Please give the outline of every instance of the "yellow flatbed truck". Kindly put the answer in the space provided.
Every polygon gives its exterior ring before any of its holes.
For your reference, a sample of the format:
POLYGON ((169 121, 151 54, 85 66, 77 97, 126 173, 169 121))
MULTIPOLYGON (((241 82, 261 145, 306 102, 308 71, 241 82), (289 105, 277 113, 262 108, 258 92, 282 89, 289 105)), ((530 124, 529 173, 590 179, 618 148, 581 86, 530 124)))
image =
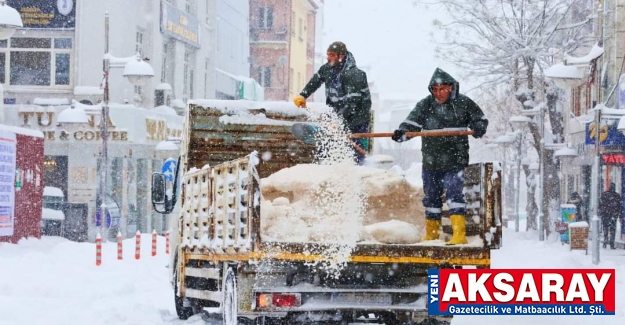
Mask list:
MULTIPOLYGON (((431 317, 427 313, 427 269, 434 268, 490 268, 490 251, 501 247, 501 180, 499 168, 492 163, 473 164, 465 169, 465 194, 467 203, 467 235, 477 239, 466 245, 448 246, 423 242, 411 245, 366 243, 357 244, 339 275, 330 275, 315 262, 325 257, 314 253, 322 250, 323 243, 276 242, 264 239, 260 229, 263 212, 260 208, 260 183, 262 179, 284 168, 313 162, 315 148, 295 139, 290 132, 290 126, 297 122, 307 122, 306 113, 272 102, 251 102, 198 100, 190 103, 186 113, 176 180, 180 182, 180 199, 178 203, 177 185, 167 191, 164 174, 154 173, 152 183, 152 201, 156 210, 169 214, 176 205, 180 212, 173 217, 172 228, 171 277, 177 314, 182 320, 201 312, 206 320, 222 324, 341 324, 373 322, 389 324, 448 324, 452 319, 431 317), (271 152, 271 160, 259 159, 258 153, 271 152)), ((443 234, 450 236, 452 227, 443 225, 443 234)))

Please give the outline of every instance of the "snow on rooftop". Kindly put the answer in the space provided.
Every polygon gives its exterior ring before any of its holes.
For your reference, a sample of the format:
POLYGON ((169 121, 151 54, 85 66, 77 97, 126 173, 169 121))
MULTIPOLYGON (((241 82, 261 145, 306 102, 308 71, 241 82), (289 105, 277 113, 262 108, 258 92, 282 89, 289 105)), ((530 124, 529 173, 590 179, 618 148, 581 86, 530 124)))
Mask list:
POLYGON ((265 114, 237 114, 233 115, 224 115, 219 117, 219 121, 224 124, 233 124, 256 125, 281 125, 292 126, 294 122, 289 121, 285 121, 267 118, 265 114))
POLYGON ((161 105, 154 108, 153 111, 154 111, 169 115, 173 115, 177 116, 176 110, 170 107, 165 105, 161 105))
POLYGON ((603 48, 598 46, 598 44, 595 44, 591 49, 587 55, 580 57, 575 57, 568 55, 565 56, 565 62, 568 64, 586 64, 602 55, 604 53, 604 49, 603 48))
POLYGON ((102 95, 103 93, 103 89, 99 87, 95 86, 78 86, 74 87, 74 95, 102 95))
POLYGON ((554 156, 559 157, 566 157, 577 156, 577 152, 575 149, 566 147, 564 148, 562 148, 554 152, 554 156))
POLYGON ((71 101, 67 98, 34 98, 33 103, 33 104, 38 105, 52 106, 69 105, 71 101))
POLYGON ((583 221, 579 222, 574 222, 569 224, 569 228, 585 227, 589 227, 589 225, 586 221, 583 221))
POLYGON ((78 108, 82 109, 86 112, 91 111, 96 111, 100 112, 102 108, 102 103, 100 103, 93 105, 89 105, 81 103, 77 101, 73 100, 71 104, 75 107, 73 108, 78 108))
POLYGON ((43 138, 44 136, 42 132, 38 130, 35 130, 23 128, 12 126, 1 124, 0 125, 0 131, 11 132, 17 134, 43 138))
MULTIPOLYGON (((227 114, 248 114, 249 110, 265 109, 266 111, 287 116, 301 116, 309 113, 304 109, 296 107, 291 101, 262 101, 236 100, 237 101, 227 100, 199 99, 197 100, 192 100, 188 103, 203 107, 217 109, 227 114)), ((331 109, 324 103, 312 102, 308 102, 307 106, 311 111, 321 113, 331 109)))
POLYGON ((42 211, 42 219, 47 220, 65 220, 65 216, 63 212, 59 210, 56 210, 48 208, 43 208, 42 211))
POLYGON ((44 187, 43 196, 47 196, 64 197, 63 191, 60 188, 48 186, 46 186, 44 187))
POLYGON ((545 76, 551 78, 579 79, 583 79, 583 71, 576 66, 570 65, 565 65, 560 63, 552 66, 545 70, 545 76))
POLYGON ((53 112, 55 111, 55 107, 51 106, 29 105, 31 104, 20 104, 18 110, 18 112, 53 112))
POLYGON ((174 108, 184 109, 186 106, 184 102, 180 99, 175 99, 171 101, 171 106, 174 108))
POLYGON ((170 84, 166 83, 162 83, 158 85, 157 85, 155 89, 158 90, 172 90, 172 88, 170 84))

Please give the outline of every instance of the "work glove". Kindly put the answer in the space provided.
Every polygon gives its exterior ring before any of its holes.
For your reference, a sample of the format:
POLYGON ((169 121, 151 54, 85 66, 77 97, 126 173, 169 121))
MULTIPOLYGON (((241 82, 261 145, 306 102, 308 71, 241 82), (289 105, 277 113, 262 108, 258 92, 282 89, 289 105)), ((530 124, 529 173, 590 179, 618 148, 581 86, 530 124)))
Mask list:
POLYGON ((474 134, 473 135, 474 138, 480 138, 484 136, 486 132, 486 130, 487 129, 478 127, 473 130, 474 134))
POLYGON ((300 95, 297 95, 293 100, 294 103, 297 107, 301 108, 305 108, 306 106, 306 98, 300 95))
POLYGON ((407 139, 405 135, 405 131, 403 130, 397 129, 396 131, 395 129, 393 136, 391 137, 393 141, 400 143, 406 141, 407 139))

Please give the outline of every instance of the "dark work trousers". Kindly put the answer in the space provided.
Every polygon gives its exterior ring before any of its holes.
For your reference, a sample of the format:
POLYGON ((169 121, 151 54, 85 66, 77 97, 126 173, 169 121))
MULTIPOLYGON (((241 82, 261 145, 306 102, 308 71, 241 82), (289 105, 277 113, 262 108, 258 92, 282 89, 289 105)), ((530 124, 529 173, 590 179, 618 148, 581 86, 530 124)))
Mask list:
POLYGON ((602 218, 602 222, 604 238, 604 248, 606 245, 610 245, 610 247, 614 247, 615 243, 616 224, 617 218, 602 218))
POLYGON ((443 202, 442 197, 443 191, 446 190, 445 194, 449 210, 450 215, 458 214, 465 215, 466 203, 463 192, 464 182, 464 169, 442 172, 432 171, 423 168, 422 172, 423 186, 425 195, 423 202, 426 212, 426 219, 441 220, 443 202))
MULTIPOLYGON (((356 139, 351 139, 351 140, 366 152, 368 150, 369 140, 368 138, 358 138, 356 139)), ((361 125, 353 128, 350 133, 369 133, 369 126, 370 125, 366 124, 365 125, 361 125)), ((354 154, 355 152, 356 161, 358 165, 362 165, 364 162, 365 156, 364 156, 358 152, 355 148, 353 148, 354 154)))

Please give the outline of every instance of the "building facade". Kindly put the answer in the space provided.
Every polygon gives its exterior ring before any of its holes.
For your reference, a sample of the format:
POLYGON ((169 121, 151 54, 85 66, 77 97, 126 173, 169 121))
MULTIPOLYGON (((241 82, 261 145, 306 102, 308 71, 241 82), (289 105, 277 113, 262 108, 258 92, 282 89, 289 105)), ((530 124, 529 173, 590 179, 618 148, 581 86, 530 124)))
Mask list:
POLYGON ((312 0, 250 0, 250 45, 251 59, 250 76, 258 81, 265 91, 265 100, 291 100, 296 94, 300 92, 310 76, 314 66, 315 27, 317 2, 312 0))
MULTIPOLYGON (((623 72, 623 57, 625 33, 625 7, 613 1, 589 0, 578 5, 573 11, 582 11, 590 8, 599 13, 585 32, 595 39, 595 45, 572 55, 566 55, 560 64, 572 69, 577 69, 578 79, 558 86, 567 92, 567 97, 562 106, 565 123, 566 142, 578 155, 570 160, 561 159, 562 171, 560 194, 561 202, 567 202, 573 192, 578 192, 583 200, 582 213, 587 219, 593 211, 592 206, 594 202, 592 195, 593 179, 597 179, 600 191, 606 191, 613 182, 622 198, 623 216, 625 215, 625 137, 617 127, 625 113, 625 76, 623 72), (595 108, 601 109, 602 113, 599 129, 595 125, 595 108), (600 158, 600 164, 597 171, 593 167, 594 159, 598 154, 600 158), (596 141, 599 141, 599 153, 596 149, 596 141)), ((617 225, 621 240, 625 239, 624 220, 617 225)))
POLYGON ((217 5, 215 1, 182 0, 89 1, 83 0, 58 1, 52 0, 10 0, 8 4, 20 13, 24 24, 9 40, 0 42, 0 81, 3 91, 2 123, 42 131, 45 136, 45 185, 61 188, 72 211, 70 216, 84 231, 77 238, 88 240, 95 238, 95 202, 100 164, 98 159, 102 145, 99 133, 100 103, 103 99, 103 61, 105 50, 105 12, 109 15, 108 52, 111 61, 109 79, 110 104, 107 206, 119 210, 121 214, 114 223, 129 237, 137 230, 144 232, 162 231, 166 223, 165 218, 152 210, 149 192, 150 174, 162 168, 164 159, 178 154, 158 152, 157 143, 181 133, 184 106, 188 99, 215 96, 216 16, 217 5), (135 58, 136 53, 153 67, 154 77, 146 85, 134 86, 123 77, 124 63, 135 58), (83 104, 89 121, 76 131, 56 121, 63 111, 75 109, 83 104))
POLYGON ((111 65, 109 81, 111 102, 129 103, 148 108, 159 106, 155 101, 155 91, 162 82, 171 86, 170 102, 175 103, 214 94, 215 48, 215 1, 180 0, 176 1, 143 0, 131 1, 114 0, 108 1, 88 1, 76 0, 61 2, 50 0, 37 1, 27 0, 12 0, 9 4, 22 15, 24 27, 9 40, 0 43, 0 81, 4 86, 4 102, 8 104, 32 104, 35 97, 75 99, 96 103, 102 99, 102 69, 105 41, 105 12, 109 13, 109 54, 115 58, 127 59, 138 53, 153 67, 155 75, 151 82, 142 86, 134 86, 122 78, 123 64, 111 65))
MULTIPOLYGON (((264 100, 264 90, 257 81, 249 77, 250 67, 249 13, 250 7, 249 0, 230 1, 226 0, 216 0, 216 46, 215 58, 216 64, 215 83, 216 87, 215 98, 220 99, 242 99, 260 101, 264 100)), ((206 93, 203 98, 212 98, 206 93)), ((209 62, 205 62, 208 67, 209 62)))

